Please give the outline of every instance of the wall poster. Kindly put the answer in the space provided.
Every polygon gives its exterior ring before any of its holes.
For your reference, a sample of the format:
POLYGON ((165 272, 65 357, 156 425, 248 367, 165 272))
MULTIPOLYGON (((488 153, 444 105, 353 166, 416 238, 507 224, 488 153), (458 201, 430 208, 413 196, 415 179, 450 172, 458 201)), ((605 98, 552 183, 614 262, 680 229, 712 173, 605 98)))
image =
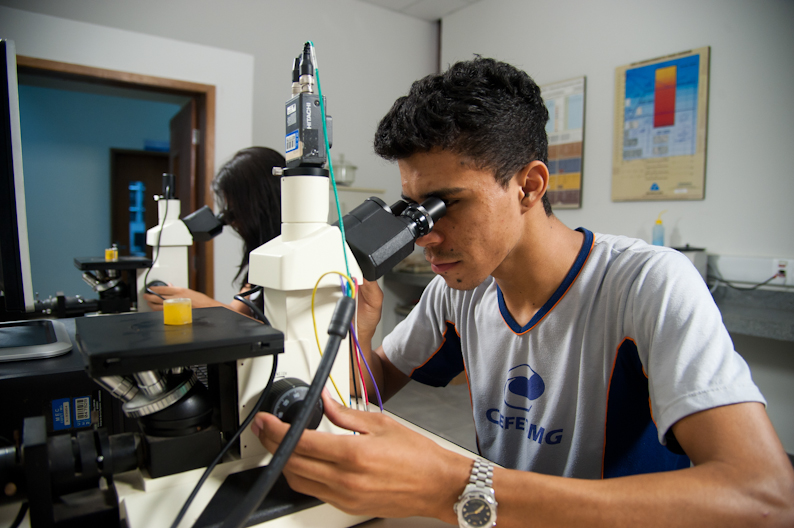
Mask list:
POLYGON ((541 86, 541 93, 549 113, 549 120, 546 127, 548 139, 548 165, 550 177, 547 195, 554 208, 581 208, 584 124, 585 76, 573 79, 541 86))
POLYGON ((707 123, 709 56, 710 47, 704 47, 672 55, 619 67, 615 75, 615 112, 612 190, 612 201, 695 200, 704 199, 707 123))

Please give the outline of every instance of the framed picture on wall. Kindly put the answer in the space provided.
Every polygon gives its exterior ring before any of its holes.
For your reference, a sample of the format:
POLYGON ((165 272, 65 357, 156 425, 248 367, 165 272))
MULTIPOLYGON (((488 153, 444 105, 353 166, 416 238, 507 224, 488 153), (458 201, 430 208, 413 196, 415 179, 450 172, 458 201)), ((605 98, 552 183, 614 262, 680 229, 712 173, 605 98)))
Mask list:
POLYGON ((581 208, 584 132, 585 76, 541 86, 541 93, 549 113, 549 120, 546 127, 549 145, 548 152, 548 164, 550 175, 547 195, 553 208, 581 208))
POLYGON ((615 72, 615 105, 613 155, 612 201, 694 200, 704 199, 707 123, 709 56, 710 47, 704 47, 620 67, 615 72))

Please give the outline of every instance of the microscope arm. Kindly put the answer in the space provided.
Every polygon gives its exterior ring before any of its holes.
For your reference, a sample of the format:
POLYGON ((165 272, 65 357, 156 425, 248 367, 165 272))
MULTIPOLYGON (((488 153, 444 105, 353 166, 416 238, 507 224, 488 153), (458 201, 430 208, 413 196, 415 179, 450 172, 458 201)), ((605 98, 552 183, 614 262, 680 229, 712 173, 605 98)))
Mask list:
POLYGON ((355 310, 355 301, 350 297, 342 297, 337 303, 328 330, 329 336, 322 359, 296 419, 289 429, 267 468, 257 479, 241 504, 237 505, 223 524, 223 528, 242 527, 253 512, 272 488, 296 446, 309 421, 330 373, 341 342, 347 335, 355 310))

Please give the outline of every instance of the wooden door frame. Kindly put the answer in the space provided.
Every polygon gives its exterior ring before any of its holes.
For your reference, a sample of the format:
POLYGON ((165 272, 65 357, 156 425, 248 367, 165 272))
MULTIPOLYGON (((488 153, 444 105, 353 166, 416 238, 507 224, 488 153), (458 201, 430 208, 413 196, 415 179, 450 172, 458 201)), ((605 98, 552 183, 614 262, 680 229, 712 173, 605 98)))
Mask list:
MULTIPOLYGON (((212 85, 87 66, 18 55, 16 59, 19 72, 120 87, 162 93, 185 95, 191 97, 196 101, 200 134, 199 151, 204 151, 197 158, 197 171, 195 185, 197 190, 198 206, 207 205, 213 207, 211 184, 214 174, 215 136, 216 87, 212 85)), ((214 250, 212 241, 207 241, 205 247, 205 261, 200 270, 206 286, 204 293, 214 298, 214 250)))

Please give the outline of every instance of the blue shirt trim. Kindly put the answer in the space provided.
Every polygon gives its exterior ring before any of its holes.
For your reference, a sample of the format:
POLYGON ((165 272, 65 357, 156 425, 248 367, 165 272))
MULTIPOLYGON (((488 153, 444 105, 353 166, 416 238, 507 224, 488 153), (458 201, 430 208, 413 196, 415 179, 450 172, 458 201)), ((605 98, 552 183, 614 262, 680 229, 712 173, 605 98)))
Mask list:
POLYGON ((411 378, 423 384, 435 387, 444 387, 465 368, 462 355, 461 341, 452 322, 446 321, 442 345, 425 364, 418 367, 410 374, 411 378))
POLYGON ((602 478, 611 478, 630 475, 669 471, 690 467, 690 459, 685 455, 677 455, 658 442, 658 431, 651 414, 648 383, 648 379, 643 370, 636 344, 631 339, 627 339, 619 346, 610 380, 605 429, 605 439, 602 468, 602 478))
POLYGON ((527 324, 523 327, 517 323, 508 310, 505 303, 502 292, 497 283, 497 292, 499 309, 503 318, 513 332, 520 334, 527 332, 539 322, 544 317, 548 314, 568 290, 575 280, 585 263, 591 251, 593 242, 593 233, 586 229, 581 227, 576 230, 584 233, 584 241, 575 262, 562 283, 551 297, 537 313, 532 318, 527 324))

